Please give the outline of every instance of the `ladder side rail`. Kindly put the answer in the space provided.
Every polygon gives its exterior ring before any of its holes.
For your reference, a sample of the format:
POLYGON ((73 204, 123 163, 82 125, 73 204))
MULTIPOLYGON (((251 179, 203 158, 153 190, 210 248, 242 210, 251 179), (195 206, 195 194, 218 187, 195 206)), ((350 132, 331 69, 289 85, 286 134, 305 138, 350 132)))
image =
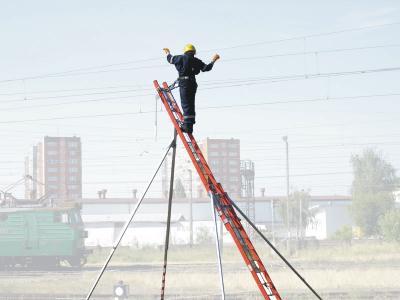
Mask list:
POLYGON ((242 225, 237 225, 236 223, 237 229, 241 237, 246 245, 246 251, 242 252, 247 255, 250 262, 250 265, 253 277, 257 277, 261 276, 262 280, 265 284, 268 289, 268 293, 271 294, 276 295, 277 292, 275 287, 262 262, 248 236, 242 225))
POLYGON ((177 107, 176 102, 172 96, 172 94, 169 95, 163 91, 169 90, 168 84, 164 83, 164 90, 162 90, 157 81, 154 81, 154 85, 172 121, 174 126, 178 133, 192 161, 192 162, 196 169, 204 186, 206 187, 207 192, 212 191, 209 185, 208 178, 215 182, 216 181, 205 159, 201 153, 201 151, 197 151, 197 149, 200 150, 193 136, 188 134, 190 140, 193 146, 195 144, 193 151, 190 147, 186 138, 179 125, 177 118, 175 118, 174 114, 171 110, 169 103, 175 103, 174 108, 180 118, 183 118, 181 113, 179 107, 177 107), (197 161, 194 155, 195 154, 198 156, 200 161, 197 161), (167 95, 170 98, 168 103, 167 95), (200 168, 203 167, 204 171, 200 168))
MULTIPOLYGON (((191 134, 187 134, 188 137, 193 148, 193 149, 194 150, 190 149, 190 152, 195 153, 199 157, 200 161, 204 168, 207 175, 211 181, 214 186, 214 187, 219 186, 222 188, 215 178, 206 160, 203 155, 201 150, 197 142, 191 134)), ((182 114, 180 109, 176 102, 176 101, 167 83, 163 81, 163 87, 169 99, 169 101, 179 116, 180 121, 183 122, 183 114, 182 114)), ((186 144, 190 142, 186 139, 185 138, 186 144)), ((221 195, 225 192, 222 190, 221 195)), ((198 164, 197 160, 195 164, 198 164)), ((191 147, 188 144, 189 148, 191 147)), ((209 184, 207 181, 207 185, 209 184)))
MULTIPOLYGON (((247 234, 247 233, 244 228, 240 221, 240 219, 237 215, 231 204, 225 206, 225 213, 228 214, 234 225, 239 231, 249 250, 251 255, 261 262, 261 263, 257 268, 264 272, 266 272, 266 268, 265 267, 262 263, 260 258, 257 253, 247 234)), ((226 193, 225 194, 223 198, 229 202, 231 202, 232 201, 226 193)))
MULTIPOLYGON (((211 180, 216 186, 217 182, 214 177, 211 170, 208 165, 208 164, 203 155, 197 143, 192 134, 188 134, 189 139, 192 146, 193 146, 193 150, 190 151, 194 152, 193 151, 198 155, 201 162, 204 166, 206 169, 207 173, 211 178, 212 176, 211 180)), ((180 121, 183 122, 183 114, 182 114, 180 109, 176 102, 175 98, 174 98, 172 93, 169 88, 168 84, 165 81, 163 84, 164 90, 168 91, 166 92, 170 101, 170 103, 172 103, 174 109, 178 114, 180 117, 180 121)), ((190 142, 188 141, 186 140, 186 142, 190 142)))
POLYGON ((174 115, 169 106, 168 101, 157 81, 154 81, 154 86, 155 86, 160 97, 175 128, 187 151, 188 152, 194 166, 195 166, 196 170, 199 175, 201 180, 206 188, 208 193, 210 191, 207 180, 204 175, 200 167, 193 154, 188 145, 185 137, 174 115))
POLYGON ((233 209, 231 205, 227 205, 221 210, 222 214, 229 215, 227 218, 227 222, 224 224, 227 230, 231 235, 242 257, 261 292, 266 299, 272 299, 269 297, 274 296, 274 299, 281 299, 277 291, 260 258, 255 251, 254 247, 251 242, 248 236, 240 222, 240 220, 237 216, 234 211, 232 212, 233 209))

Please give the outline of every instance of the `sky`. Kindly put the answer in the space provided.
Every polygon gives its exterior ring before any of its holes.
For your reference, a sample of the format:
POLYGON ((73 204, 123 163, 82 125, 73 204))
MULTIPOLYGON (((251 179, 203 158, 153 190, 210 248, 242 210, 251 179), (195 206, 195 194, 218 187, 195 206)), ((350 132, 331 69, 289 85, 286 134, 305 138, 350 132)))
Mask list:
MULTIPOLYGON (((400 3, 396 1, 302 1, 300 6, 297 1, 197 1, 140 2, 134 1, 17 1, 2 2, 0 13, 1 36, 0 59, 0 188, 19 180, 24 173, 24 156, 31 154, 31 148, 45 136, 78 136, 82 137, 84 197, 96 197, 96 191, 106 188, 110 197, 131 197, 133 188, 142 192, 172 137, 173 129, 165 111, 157 111, 158 133, 155 138, 155 92, 152 85, 153 80, 173 82, 178 74, 166 61, 161 48, 168 47, 173 54, 180 54, 186 43, 193 43, 198 49, 197 56, 208 63, 215 52, 222 56, 212 71, 198 75, 196 139, 200 141, 206 138, 237 138, 241 140, 241 158, 254 160, 256 171, 256 196, 263 187, 268 195, 285 195, 285 146, 281 136, 289 136, 290 189, 305 189, 316 195, 349 194, 352 180, 350 157, 368 147, 376 149, 396 168, 400 167, 399 75, 400 61, 400 3)), ((152 189, 152 195, 161 195, 161 185, 158 179, 152 189)), ((21 187, 14 192, 23 193, 21 187)))

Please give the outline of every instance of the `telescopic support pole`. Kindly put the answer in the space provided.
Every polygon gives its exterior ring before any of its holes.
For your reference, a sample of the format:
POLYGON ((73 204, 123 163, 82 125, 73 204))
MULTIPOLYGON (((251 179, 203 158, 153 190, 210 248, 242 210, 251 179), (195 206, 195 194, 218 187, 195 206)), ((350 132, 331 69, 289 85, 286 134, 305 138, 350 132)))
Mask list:
POLYGON ((170 179, 169 194, 168 206, 167 221, 165 241, 164 260, 162 280, 161 295, 161 300, 164 300, 165 290, 166 276, 168 256, 169 242, 170 230, 171 216, 172 206, 172 202, 174 187, 175 162, 176 156, 176 146, 177 132, 175 128, 174 130, 174 138, 172 144, 171 144, 173 149, 172 156, 170 179))
POLYGON ((164 155, 153 176, 149 182, 147 187, 141 198, 136 204, 136 205, 129 218, 125 224, 123 229, 119 237, 112 248, 108 257, 90 290, 85 300, 89 300, 98 284, 108 265, 112 258, 122 239, 133 219, 138 209, 146 195, 156 176, 168 154, 170 150, 173 146, 175 143, 175 141, 172 141, 164 155))

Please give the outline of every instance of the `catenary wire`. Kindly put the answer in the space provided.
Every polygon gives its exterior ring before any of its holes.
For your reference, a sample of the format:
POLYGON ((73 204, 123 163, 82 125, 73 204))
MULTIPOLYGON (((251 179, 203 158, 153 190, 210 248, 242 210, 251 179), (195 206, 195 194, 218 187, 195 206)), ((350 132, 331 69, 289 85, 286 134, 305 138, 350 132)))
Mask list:
MULTIPOLYGON (((226 47, 222 47, 200 51, 201 52, 208 52, 216 50, 228 50, 246 47, 251 47, 268 44, 275 43, 279 43, 294 40, 305 39, 324 36, 334 35, 344 33, 357 31, 371 29, 388 26, 395 26, 400 24, 400 22, 393 22, 389 23, 358 27, 346 29, 327 32, 321 33, 311 34, 281 39, 262 41, 244 44, 240 44, 232 46, 226 47)), ((154 57, 145 59, 123 62, 102 65, 68 70, 67 71, 51 73, 33 76, 29 76, 11 79, 0 80, 0 83, 33 79, 36 79, 71 73, 114 66, 123 65, 141 62, 152 61, 162 59, 162 57, 154 57)))

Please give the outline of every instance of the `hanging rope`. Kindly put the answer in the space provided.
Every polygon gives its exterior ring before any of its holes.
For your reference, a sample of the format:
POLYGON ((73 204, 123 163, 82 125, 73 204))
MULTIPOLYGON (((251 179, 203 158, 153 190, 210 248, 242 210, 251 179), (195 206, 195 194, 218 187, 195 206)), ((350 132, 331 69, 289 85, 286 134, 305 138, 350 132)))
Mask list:
POLYGON ((169 87, 169 90, 172 90, 179 87, 179 79, 175 80, 169 87))

